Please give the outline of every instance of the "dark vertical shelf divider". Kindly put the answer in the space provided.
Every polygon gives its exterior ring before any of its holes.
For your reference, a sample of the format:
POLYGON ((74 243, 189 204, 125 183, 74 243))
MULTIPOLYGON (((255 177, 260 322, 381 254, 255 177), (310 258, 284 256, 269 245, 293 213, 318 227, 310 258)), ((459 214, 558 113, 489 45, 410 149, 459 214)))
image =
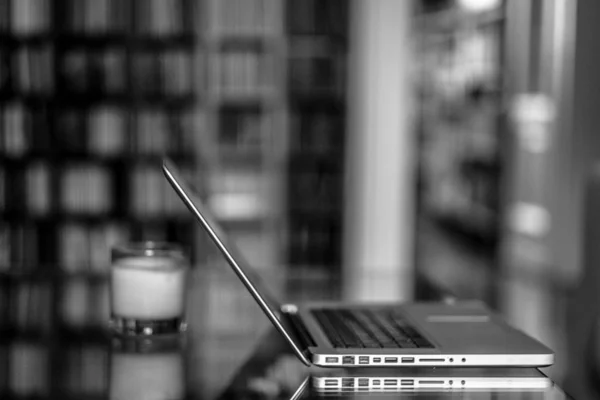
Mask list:
POLYGON ((287 162, 287 210, 290 233, 288 260, 291 269, 299 274, 324 274, 334 279, 339 277, 341 264, 342 223, 343 205, 342 201, 345 130, 346 97, 345 90, 349 3, 344 1, 289 0, 287 8, 288 63, 288 96, 290 107, 290 147, 287 162))

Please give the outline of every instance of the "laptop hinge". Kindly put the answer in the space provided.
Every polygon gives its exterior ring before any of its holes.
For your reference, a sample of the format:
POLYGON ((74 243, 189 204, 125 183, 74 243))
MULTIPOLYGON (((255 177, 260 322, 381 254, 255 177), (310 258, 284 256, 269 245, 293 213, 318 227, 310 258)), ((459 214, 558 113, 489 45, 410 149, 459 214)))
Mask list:
POLYGON ((301 324, 300 317, 296 314, 285 314, 290 321, 294 330, 294 332, 301 342, 306 348, 311 347, 315 347, 316 343, 302 322, 301 324))
POLYGON ((283 306, 281 312, 285 319, 290 322, 290 327, 293 331, 293 333, 297 340, 302 346, 302 350, 306 358, 310 360, 311 358, 308 348, 316 346, 316 343, 302 322, 299 316, 296 312, 291 312, 287 307, 283 306))

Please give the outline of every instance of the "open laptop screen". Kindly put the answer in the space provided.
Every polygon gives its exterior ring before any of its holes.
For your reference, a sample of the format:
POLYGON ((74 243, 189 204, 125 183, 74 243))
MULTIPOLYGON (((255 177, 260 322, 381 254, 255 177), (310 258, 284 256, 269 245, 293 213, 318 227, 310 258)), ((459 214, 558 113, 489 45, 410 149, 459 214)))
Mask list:
POLYGON ((285 338, 290 344, 295 352, 304 363, 310 365, 301 348, 300 342, 295 337, 293 329, 279 316, 282 304, 269 294, 258 275, 254 272, 235 244, 229 241, 226 234, 193 190, 181 176, 174 164, 166 158, 163 162, 163 171, 168 181, 189 210, 193 213, 213 242, 261 308, 275 327, 285 338))

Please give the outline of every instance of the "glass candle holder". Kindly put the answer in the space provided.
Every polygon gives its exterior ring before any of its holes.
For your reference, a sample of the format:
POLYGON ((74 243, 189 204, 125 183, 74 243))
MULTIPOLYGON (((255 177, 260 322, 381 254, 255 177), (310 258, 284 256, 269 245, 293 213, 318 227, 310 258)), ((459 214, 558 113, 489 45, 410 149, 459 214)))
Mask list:
POLYGON ((173 243, 155 242, 143 242, 126 244, 112 249, 112 262, 110 277, 111 330, 115 333, 123 335, 147 335, 174 334, 185 330, 186 277, 189 269, 189 264, 181 247, 173 243))

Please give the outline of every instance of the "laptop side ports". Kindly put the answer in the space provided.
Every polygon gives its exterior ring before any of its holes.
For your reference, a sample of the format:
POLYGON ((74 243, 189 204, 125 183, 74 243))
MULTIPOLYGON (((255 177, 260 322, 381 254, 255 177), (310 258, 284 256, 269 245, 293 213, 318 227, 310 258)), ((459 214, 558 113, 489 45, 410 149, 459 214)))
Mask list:
POLYGON ((343 356, 342 359, 342 364, 346 365, 350 365, 356 363, 354 362, 355 358, 354 356, 343 356))

